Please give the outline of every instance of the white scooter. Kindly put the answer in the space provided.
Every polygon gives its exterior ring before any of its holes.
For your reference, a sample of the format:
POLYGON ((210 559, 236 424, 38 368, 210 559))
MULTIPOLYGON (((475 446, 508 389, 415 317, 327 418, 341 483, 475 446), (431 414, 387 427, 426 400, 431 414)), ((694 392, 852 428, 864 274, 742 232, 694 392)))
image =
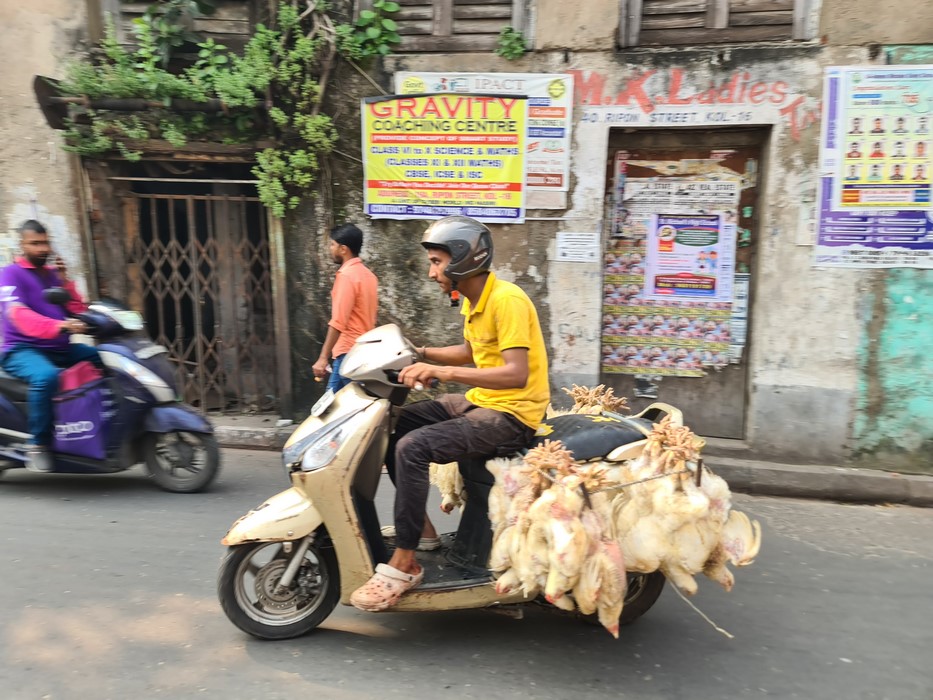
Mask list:
MULTIPOLYGON (((399 371, 416 361, 417 353, 397 326, 389 324, 362 335, 341 363, 341 374, 353 381, 335 394, 328 391, 314 406, 310 417, 292 434, 283 451, 284 466, 292 485, 236 521, 222 541, 229 549, 219 572, 218 595, 226 615, 241 630, 262 639, 285 639, 305 634, 323 623, 339 602, 348 605, 351 594, 372 576, 376 565, 390 559, 374 505, 389 438, 410 389, 398 382, 399 371)), ((388 611, 431 611, 549 603, 525 599, 521 593, 497 594, 493 577, 487 567, 492 541, 487 498, 494 479, 480 459, 459 462, 468 498, 456 533, 443 534, 441 550, 417 554, 425 570, 424 583, 407 593, 388 611)), ((559 416, 546 422, 549 439, 561 439, 577 459, 605 458, 619 460, 637 457, 653 424, 667 413, 682 422, 680 412, 664 404, 654 404, 634 418, 615 417, 588 424, 599 426, 599 431, 581 430, 580 416, 559 416)), ((647 611, 656 601, 666 581, 662 573, 630 574, 620 625, 630 623, 647 611)))

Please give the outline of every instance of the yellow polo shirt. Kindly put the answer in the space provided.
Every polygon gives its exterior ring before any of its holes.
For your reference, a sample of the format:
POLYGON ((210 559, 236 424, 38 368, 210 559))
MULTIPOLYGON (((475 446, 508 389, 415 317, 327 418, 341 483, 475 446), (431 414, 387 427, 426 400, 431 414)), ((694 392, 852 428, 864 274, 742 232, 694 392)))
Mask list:
POLYGON ((543 418, 550 398, 546 349, 536 309, 526 293, 516 285, 496 278, 491 272, 475 308, 471 308, 469 300, 464 298, 461 312, 464 317, 464 336, 471 346, 474 365, 478 368, 504 366, 503 351, 514 348, 527 348, 529 371, 526 386, 516 389, 490 389, 475 387, 466 392, 466 399, 479 406, 511 414, 532 429, 536 429, 543 418))

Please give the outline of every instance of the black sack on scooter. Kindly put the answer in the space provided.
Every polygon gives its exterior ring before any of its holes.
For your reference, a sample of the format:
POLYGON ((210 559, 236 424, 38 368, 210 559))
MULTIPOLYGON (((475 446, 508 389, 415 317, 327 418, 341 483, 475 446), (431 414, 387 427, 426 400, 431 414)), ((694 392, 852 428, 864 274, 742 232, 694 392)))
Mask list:
POLYGON ((650 422, 639 418, 614 417, 603 414, 565 414, 544 420, 538 430, 530 446, 534 447, 543 444, 546 440, 562 442, 565 448, 571 452, 575 460, 584 461, 605 457, 617 447, 645 439, 652 426, 650 422))

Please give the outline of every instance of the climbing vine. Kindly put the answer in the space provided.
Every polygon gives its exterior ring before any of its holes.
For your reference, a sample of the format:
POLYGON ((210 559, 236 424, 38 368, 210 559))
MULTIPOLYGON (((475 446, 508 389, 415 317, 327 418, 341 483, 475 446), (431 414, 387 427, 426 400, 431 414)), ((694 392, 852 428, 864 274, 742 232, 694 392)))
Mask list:
MULTIPOLYGON (((115 150, 131 161, 140 159, 139 142, 161 138, 179 149, 191 140, 208 140, 226 143, 251 142, 270 136, 276 145, 258 152, 254 169, 260 199, 278 218, 299 204, 302 195, 312 190, 324 159, 337 142, 337 132, 331 117, 322 111, 325 92, 339 54, 350 61, 387 53, 399 39, 390 15, 400 9, 396 2, 376 0, 373 11, 364 11, 355 25, 334 23, 323 0, 281 0, 271 25, 258 24, 240 56, 212 40, 197 39, 197 57, 181 70, 168 70, 164 37, 176 35, 145 17, 134 21, 135 48, 129 49, 119 43, 110 24, 97 59, 73 64, 59 87, 62 94, 83 98, 84 106, 73 111, 66 134, 67 149, 86 156, 97 156, 115 150)), ((172 0, 172 5, 190 5, 195 0, 172 0)), ((186 34, 183 43, 194 38, 186 34)))

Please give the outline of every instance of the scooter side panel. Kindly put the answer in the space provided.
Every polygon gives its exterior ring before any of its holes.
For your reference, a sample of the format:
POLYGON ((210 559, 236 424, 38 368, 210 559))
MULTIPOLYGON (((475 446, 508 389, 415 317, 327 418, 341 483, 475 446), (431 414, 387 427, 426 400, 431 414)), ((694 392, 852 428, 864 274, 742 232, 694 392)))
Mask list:
POLYGON ((262 542, 291 541, 305 537, 318 528, 323 523, 323 518, 311 501, 297 488, 290 488, 272 497, 236 521, 221 542, 225 546, 232 546, 249 542, 262 542))
POLYGON ((214 430, 210 422, 193 408, 181 403, 175 404, 154 406, 145 419, 144 428, 145 432, 164 433, 179 431, 212 434, 214 430))

